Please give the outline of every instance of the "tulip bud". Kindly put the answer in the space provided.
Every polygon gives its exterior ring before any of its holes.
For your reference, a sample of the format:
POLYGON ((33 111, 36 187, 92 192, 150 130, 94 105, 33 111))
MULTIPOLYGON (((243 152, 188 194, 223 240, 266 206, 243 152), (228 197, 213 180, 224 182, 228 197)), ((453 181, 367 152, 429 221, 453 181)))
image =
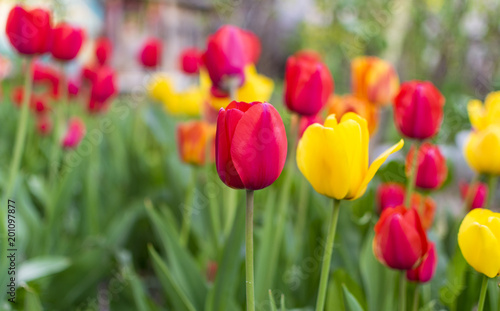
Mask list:
POLYGON ((65 23, 62 23, 55 26, 52 32, 52 40, 51 53, 53 57, 59 60, 64 61, 68 61, 74 59, 78 54, 83 43, 84 37, 84 32, 81 28, 75 27, 65 23))
POLYGON ((391 64, 377 57, 357 57, 351 63, 351 86, 353 94, 358 97, 366 100, 372 103, 384 106, 391 103, 399 88, 399 79, 397 74, 391 64))
POLYGON ((495 124, 491 124, 484 129, 479 131, 472 131, 464 147, 464 152, 465 158, 469 166, 477 172, 495 175, 500 175, 500 125, 495 124))
POLYGON ((189 74, 197 74, 199 71, 202 64, 202 52, 196 48, 188 48, 184 50, 183 50, 180 56, 180 59, 181 67, 184 73, 189 74))
POLYGON ((311 125, 316 123, 321 124, 323 124, 323 119, 318 115, 314 115, 312 116, 303 116, 300 118, 299 125, 299 138, 301 138, 306 129, 311 125))
POLYGON ((424 230, 428 230, 432 226, 435 214, 436 208, 436 204, 434 200, 430 197, 421 195, 417 193, 413 193, 411 201, 411 207, 417 211, 420 217, 421 222, 424 230))
POLYGON ((62 145, 64 149, 73 149, 77 147, 85 135, 86 130, 85 123, 79 118, 76 117, 69 120, 67 130, 64 136, 62 141, 62 145))
POLYGON ((285 102, 288 109, 301 115, 305 115, 309 116, 318 114, 320 110, 324 107, 327 102, 330 95, 334 89, 334 82, 329 70, 315 55, 308 53, 299 53, 289 57, 286 64, 285 75, 285 102))
POLYGON ((250 58, 249 54, 248 40, 244 31, 236 26, 226 25, 220 28, 212 35, 208 37, 206 50, 203 56, 203 62, 208 72, 213 84, 213 86, 227 93, 233 86, 242 86, 245 80, 244 69, 250 58))
POLYGON ((429 242, 427 251, 422 260, 422 263, 416 268, 411 270, 407 270, 406 275, 407 279, 414 282, 425 283, 430 281, 433 277, 435 273, 438 261, 438 258, 434 243, 429 242))
POLYGON ((345 113, 349 112, 353 112, 359 115, 364 118, 367 122, 370 135, 374 134, 377 128, 378 124, 378 110, 376 106, 365 100, 349 94, 341 96, 336 95, 330 96, 328 103, 328 114, 335 114, 337 118, 341 118, 345 113))
POLYGON ((407 209, 403 206, 385 209, 375 227, 375 237, 373 243, 373 247, 374 253, 378 260, 392 269, 405 270, 416 268, 421 262, 428 248, 428 243, 426 233, 422 227, 420 219, 415 209, 407 209))
POLYGON ((209 154, 209 162, 213 162, 215 157, 215 126, 209 124, 203 121, 189 121, 178 125, 177 130, 177 139, 179 154, 182 161, 188 164, 203 165, 206 163, 206 155, 209 154))
POLYGON ((51 133, 52 127, 52 122, 50 118, 47 114, 43 114, 45 115, 38 116, 36 122, 36 126, 38 133, 42 136, 46 136, 51 133))
POLYGON ((51 19, 50 12, 39 8, 31 10, 25 10, 21 5, 16 5, 11 10, 7 18, 6 27, 6 34, 11 44, 19 53, 27 55, 33 55, 46 53, 48 51, 49 47, 51 31, 51 19))
POLYGON ((378 187, 377 194, 378 210, 381 214, 385 209, 389 208, 396 207, 404 203, 405 193, 405 188, 403 185, 395 183, 386 183, 382 184, 378 187))
POLYGON ((99 65, 106 65, 111 57, 112 55, 113 47, 111 42, 108 38, 104 37, 101 37, 95 41, 95 55, 97 59, 99 65))
POLYGON ((411 170, 411 161, 417 161, 417 167, 415 183, 417 187, 424 189, 439 189, 447 178, 448 171, 446 163, 446 160, 440 151, 439 147, 430 143, 426 142, 419 147, 417 159, 414 156, 414 147, 411 148, 407 155, 406 162, 406 173, 408 177, 411 170))
POLYGON ((445 100, 441 93, 431 82, 425 81, 410 81, 402 84, 398 94, 394 100, 394 118, 396 126, 401 133, 408 137, 421 140, 429 138, 435 135, 439 130, 443 117, 443 108, 445 100))
POLYGON ((232 101, 226 108, 220 109, 217 121, 216 144, 216 165, 219 176, 223 182, 231 188, 256 190, 264 188, 272 184, 280 175, 286 161, 287 147, 287 141, 285 129, 283 122, 278 112, 271 104, 257 102, 249 103, 232 101))
POLYGON ((470 211, 465 217, 460 226, 458 236, 458 243, 461 251, 466 261, 477 271, 491 278, 495 277, 500 274, 500 213, 495 213, 486 209, 478 208, 470 211))
POLYGON ((140 55, 140 61, 144 67, 149 68, 154 68, 158 67, 161 63, 162 57, 162 43, 159 39, 151 38, 146 41, 141 50, 140 55))
POLYGON ((402 139, 383 153, 369 165, 368 158, 369 138, 366 120, 354 113, 346 113, 338 123, 334 115, 330 115, 326 120, 324 125, 314 124, 307 128, 298 143, 296 160, 299 169, 317 192, 326 196, 340 200, 353 200, 362 196, 366 190, 368 184, 379 168, 385 161, 389 155, 401 149, 404 143, 402 139))
POLYGON ((478 208, 482 208, 484 204, 488 194, 488 188, 486 184, 479 182, 474 185, 468 184, 462 182, 459 184, 461 196, 463 200, 467 200, 468 194, 471 195, 471 205, 466 208, 473 209, 478 208), (474 189, 469 188, 472 186, 474 189), (469 194, 469 191, 473 193, 469 194))

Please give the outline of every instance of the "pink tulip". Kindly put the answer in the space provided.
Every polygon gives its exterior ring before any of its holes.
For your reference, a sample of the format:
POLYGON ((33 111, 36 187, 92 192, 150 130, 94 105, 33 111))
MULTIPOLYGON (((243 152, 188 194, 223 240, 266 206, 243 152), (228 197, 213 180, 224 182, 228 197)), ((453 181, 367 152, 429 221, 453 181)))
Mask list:
POLYGON ((62 141, 62 145, 64 149, 73 149, 77 147, 85 135, 86 127, 84 122, 76 117, 69 120, 68 125, 67 131, 62 141))

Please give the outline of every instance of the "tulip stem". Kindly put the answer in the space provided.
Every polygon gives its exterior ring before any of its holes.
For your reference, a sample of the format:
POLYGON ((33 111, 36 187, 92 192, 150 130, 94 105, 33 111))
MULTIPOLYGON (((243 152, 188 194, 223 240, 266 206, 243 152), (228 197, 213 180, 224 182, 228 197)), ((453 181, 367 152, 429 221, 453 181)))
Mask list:
POLYGON ((254 279, 254 273, 253 250, 253 214, 254 198, 254 194, 253 190, 247 190, 246 195, 246 215, 245 238, 245 256, 246 278, 246 289, 247 311, 254 311, 255 309, 254 279))
POLYGON ((307 207, 308 193, 309 187, 308 189, 307 179, 301 178, 299 194, 298 209, 297 220, 296 235, 297 239, 296 258, 298 258, 298 256, 302 250, 303 243, 304 239, 304 231, 306 223, 307 215, 307 207))
POLYGON ((488 195, 485 208, 488 209, 492 209, 495 196, 495 192, 497 184, 497 178, 495 175, 491 174, 488 178, 488 195))
POLYGON ((319 289, 316 306, 316 311, 323 311, 325 302, 331 261, 333 250, 334 243, 337 224, 339 215, 340 208, 340 201, 333 198, 333 210, 328 234, 323 257, 319 289))
POLYGON ((485 302, 486 294, 487 290, 488 278, 485 274, 483 277, 483 279, 480 295, 478 306, 478 311, 483 311, 485 302))
POLYGON ((192 167, 191 170, 191 179, 188 186, 186 193, 185 205, 184 205, 182 210, 183 214, 183 220, 180 233, 180 241, 183 246, 187 245, 189 237, 191 221, 193 210, 194 192, 195 192, 197 176, 196 168, 192 167))
POLYGON ((409 175, 407 179, 407 183, 405 199, 405 206, 406 208, 410 208, 411 200, 415 187, 415 180, 416 182, 418 156, 419 146, 419 141, 418 143, 417 141, 413 143, 414 151, 409 163, 410 167, 410 170, 409 175))
POLYGON ((420 286, 417 284, 415 287, 414 291, 413 306, 412 310, 414 311, 418 311, 419 301, 419 294, 420 286))
POLYGON ((401 311, 405 311, 406 309, 406 270, 405 272, 404 270, 400 272, 399 292, 399 310, 401 311))

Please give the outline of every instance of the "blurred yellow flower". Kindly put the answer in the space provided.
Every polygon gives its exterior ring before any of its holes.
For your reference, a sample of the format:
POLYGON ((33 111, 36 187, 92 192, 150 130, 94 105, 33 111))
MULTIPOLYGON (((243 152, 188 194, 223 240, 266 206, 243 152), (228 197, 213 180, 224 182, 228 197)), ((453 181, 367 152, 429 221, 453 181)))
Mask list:
POLYGON ((489 125, 494 124, 500 125, 500 91, 490 93, 486 98, 484 105, 478 100, 473 100, 469 101, 468 106, 468 112, 470 121, 472 125, 475 129, 481 130, 485 128, 489 125))
MULTIPOLYGON (((258 74, 254 65, 250 65, 245 68, 245 82, 242 87, 237 90, 236 97, 236 101, 252 102, 257 101, 261 102, 265 102, 269 101, 272 94, 274 88, 274 84, 273 80, 263 75, 258 74)), ((228 104, 232 101, 229 97, 219 97, 211 96, 210 103, 215 109, 226 108, 228 104)))
POLYGON ((500 125, 493 124, 481 130, 472 132, 469 136, 464 148, 464 153, 466 161, 471 168, 480 173, 486 173, 496 175, 500 175, 500 125))
POLYGON ((173 85, 171 80, 169 77, 162 75, 155 75, 151 80, 147 88, 149 93, 150 97, 157 101, 162 101, 169 97, 173 94, 173 85))
POLYGON ((464 219, 461 224, 458 235, 458 243, 461 251, 468 264, 472 266, 475 270, 491 278, 500 274, 500 214, 486 209, 477 208, 469 212, 464 219))
POLYGON ((298 144, 296 158, 299 169, 317 192, 326 196, 337 199, 353 200, 362 196, 366 190, 368 183, 374 176, 376 172, 389 155, 401 149, 404 143, 403 139, 387 150, 368 166, 369 136, 366 120, 354 113, 350 112, 343 115, 339 124, 334 115, 330 115, 323 126, 319 124, 313 124, 307 128, 298 144))

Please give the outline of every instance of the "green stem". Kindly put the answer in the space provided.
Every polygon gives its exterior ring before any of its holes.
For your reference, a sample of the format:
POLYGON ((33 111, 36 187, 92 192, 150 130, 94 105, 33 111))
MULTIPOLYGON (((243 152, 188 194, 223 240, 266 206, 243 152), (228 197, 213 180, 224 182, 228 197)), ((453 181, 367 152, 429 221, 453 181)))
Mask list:
MULTIPOLYGON (((67 84, 66 79, 62 78, 60 87, 61 99, 59 103, 54 108, 54 113, 55 117, 53 134, 54 136, 54 140, 51 151, 50 155, 49 164, 49 185, 53 186, 57 173, 59 169, 59 163, 61 152, 60 136, 61 132, 61 125, 65 120, 65 115, 68 109, 68 95, 67 84)), ((61 71, 64 72, 64 70, 61 71)))
POLYGON ((419 291, 420 287, 418 284, 415 286, 414 293, 413 302, 413 306, 412 310, 414 311, 418 311, 419 299, 419 291))
POLYGON ((411 157, 409 165, 410 165, 410 172, 407 181, 406 193, 405 198, 405 206, 406 208, 410 208, 411 200, 415 187, 415 180, 416 182, 418 156, 419 146, 419 142, 417 141, 413 143, 414 150, 413 155, 412 157, 411 157))
POLYGON ((478 306, 478 311, 483 311, 485 303, 486 294, 487 290, 488 278, 485 274, 483 277, 483 279, 481 289, 478 306))
POLYGON ((253 190, 247 190, 246 195, 246 214, 245 237, 245 256, 246 278, 246 289, 247 311, 254 311, 255 309, 254 279, 253 249, 253 217, 254 195, 253 190))
POLYGON ((308 207, 307 203, 309 190, 306 178, 302 178, 300 183, 299 198, 296 231, 297 244, 296 253, 297 258, 302 249, 304 238, 304 234, 307 216, 307 207, 308 207))
POLYGON ((226 213, 224 228, 224 234, 226 238, 229 236, 232 227, 234 222, 236 211, 237 206, 236 208, 237 197, 238 191, 233 191, 235 190, 228 187, 224 187, 224 200, 226 213))
MULTIPOLYGON (((98 191, 99 187, 100 157, 100 145, 96 143, 95 149, 90 156, 89 161, 89 166, 87 178, 88 198, 89 203, 87 207, 88 217, 88 225, 90 234, 95 235, 99 233, 100 228, 99 221, 100 223, 99 210, 99 196, 98 191)), ((94 119, 89 124, 90 130, 97 127, 100 119, 94 119)))
POLYGON ((329 275, 330 270, 330 266, 333 250, 334 243, 337 224, 339 215, 340 208, 340 201, 333 198, 333 210, 326 243, 325 248, 322 264, 321 274, 318 294, 316 306, 316 311, 323 311, 325 302, 329 275))
POLYGON ((497 176, 496 176, 492 174, 488 176, 488 195, 485 208, 487 209, 491 209, 493 207, 493 203, 495 196, 495 192, 497 184, 497 176))
POLYGON ((193 210, 193 203, 194 191, 196 187, 197 174, 196 169, 192 166, 191 173, 191 180, 186 193, 185 205, 183 211, 183 220, 181 228, 180 237, 180 241, 183 246, 187 245, 189 237, 191 221, 193 210))
POLYGON ((399 310, 401 311, 405 311, 406 309, 406 271, 401 271, 400 273, 399 292, 399 310))

